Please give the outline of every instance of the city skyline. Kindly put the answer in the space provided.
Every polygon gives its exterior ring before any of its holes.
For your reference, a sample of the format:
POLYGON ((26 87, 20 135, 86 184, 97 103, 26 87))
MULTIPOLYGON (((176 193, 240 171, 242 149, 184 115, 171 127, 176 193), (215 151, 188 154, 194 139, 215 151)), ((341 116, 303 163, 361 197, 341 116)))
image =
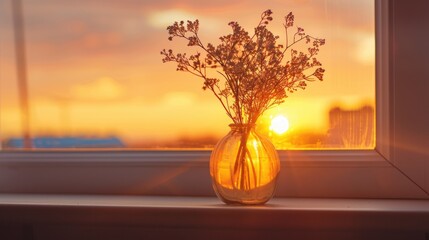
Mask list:
MULTIPOLYGON (((329 111, 329 128, 325 131, 317 131, 309 129, 305 130, 298 130, 287 127, 287 129, 279 133, 272 129, 273 118, 262 118, 256 128, 258 133, 270 140, 278 150, 299 149, 339 149, 343 148, 352 149, 374 149, 375 145, 375 112, 373 107, 367 105, 353 110, 342 109, 340 106, 333 106, 329 111)), ((183 135, 179 135, 172 139, 162 140, 158 140, 134 141, 128 142, 116 135, 79 134, 69 135, 66 134, 54 135, 46 135, 33 136, 32 141, 34 148, 50 149, 61 148, 108 148, 115 149, 119 148, 138 149, 212 149, 221 138, 222 136, 203 134, 195 136, 183 135)), ((23 148, 23 138, 14 138, 4 139, 2 143, 3 149, 18 149, 23 148)))

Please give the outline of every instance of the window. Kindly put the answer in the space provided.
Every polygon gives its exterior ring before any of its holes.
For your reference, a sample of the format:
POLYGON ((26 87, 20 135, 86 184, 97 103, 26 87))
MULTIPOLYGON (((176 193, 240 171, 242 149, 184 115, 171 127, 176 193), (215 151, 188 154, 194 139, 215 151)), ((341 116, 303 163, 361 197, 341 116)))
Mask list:
MULTIPOLYGON (((425 77, 428 73, 425 67, 428 57, 421 49, 428 37, 408 26, 423 27, 428 17, 425 10, 429 3, 423 2, 408 4, 403 1, 386 1, 380 0, 376 2, 377 56, 377 141, 375 150, 309 151, 281 151, 282 167, 277 196, 314 197, 411 198, 429 198, 427 193, 429 182, 424 177, 427 173, 427 139, 429 128, 425 125, 429 120, 428 113, 417 109, 428 109, 425 77), (411 92, 407 87, 411 82, 415 87, 411 92), (415 17, 410 17, 411 11, 415 17), (415 64, 406 64, 411 61, 415 64)), ((6 152, 0 153, 0 188, 1 192, 130 194, 185 195, 212 195, 207 163, 209 155, 209 151, 198 151, 92 152, 6 152)))
MULTIPOLYGON (((14 35, 11 12, 11 1, 3 1, 0 14, 3 27, 0 36, 4 51, 0 52, 1 63, 0 134, 4 149, 21 148, 24 144, 25 131, 19 122, 28 121, 30 135, 36 148, 93 147, 117 147, 150 149, 169 148, 210 148, 227 132, 229 121, 220 105, 210 92, 201 91, 201 80, 181 72, 176 72, 174 64, 163 64, 159 52, 165 47, 191 52, 196 50, 191 48, 183 49, 184 42, 168 42, 166 27, 176 21, 199 18, 201 25, 201 34, 204 41, 216 43, 218 36, 232 32, 227 22, 235 19, 250 31, 259 20, 260 13, 268 8, 274 10, 274 19, 269 29, 280 36, 279 41, 285 43, 283 17, 290 11, 294 12, 297 26, 305 28, 306 32, 316 37, 326 38, 327 42, 318 58, 327 70, 324 82, 313 82, 304 90, 291 94, 285 103, 268 111, 260 120, 258 127, 260 132, 270 137, 278 149, 318 149, 322 148, 373 149, 375 142, 375 55, 374 0, 356 1, 321 0, 305 2, 299 1, 265 1, 263 6, 258 1, 248 2, 243 10, 241 1, 224 1, 213 3, 195 4, 191 1, 147 1, 127 2, 105 1, 101 7, 98 3, 83 1, 79 2, 42 0, 22 0, 27 55, 28 97, 29 115, 21 114, 19 100, 27 97, 19 94, 14 59, 14 35), (283 117, 283 126, 289 125, 287 132, 271 127, 277 116, 283 117)), ((307 46, 301 45, 298 50, 307 46)))

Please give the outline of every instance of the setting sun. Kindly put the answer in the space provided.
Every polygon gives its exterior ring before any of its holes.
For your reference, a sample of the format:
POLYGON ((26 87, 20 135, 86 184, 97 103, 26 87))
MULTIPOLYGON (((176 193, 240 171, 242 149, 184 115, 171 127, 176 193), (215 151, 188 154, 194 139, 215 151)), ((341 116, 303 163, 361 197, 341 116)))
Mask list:
POLYGON ((289 123, 288 119, 284 116, 282 115, 278 115, 271 120, 270 130, 271 130, 278 134, 282 134, 286 132, 289 128, 289 123))

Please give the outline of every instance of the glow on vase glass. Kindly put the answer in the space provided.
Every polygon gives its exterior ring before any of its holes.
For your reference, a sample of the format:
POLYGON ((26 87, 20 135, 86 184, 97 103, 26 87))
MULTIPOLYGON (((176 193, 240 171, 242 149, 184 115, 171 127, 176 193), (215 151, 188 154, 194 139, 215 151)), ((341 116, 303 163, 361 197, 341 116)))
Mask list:
POLYGON ((270 130, 280 135, 280 134, 284 134, 289 128, 289 122, 287 118, 285 116, 281 115, 276 115, 271 121, 270 130))

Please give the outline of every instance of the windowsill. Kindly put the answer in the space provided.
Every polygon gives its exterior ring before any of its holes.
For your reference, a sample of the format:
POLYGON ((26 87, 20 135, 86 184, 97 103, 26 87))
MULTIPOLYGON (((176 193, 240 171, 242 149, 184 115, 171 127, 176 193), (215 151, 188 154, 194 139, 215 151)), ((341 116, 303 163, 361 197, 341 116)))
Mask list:
MULTIPOLYGON (((120 195, 205 196, 214 196, 209 170, 210 151, 159 151, 125 152, 24 152, 12 153, 4 152, 0 153, 0 193, 38 194, 60 194, 79 195, 83 194, 102 195, 120 195)), ((376 150, 345 151, 333 150, 331 151, 280 151, 281 166, 276 193, 276 197, 319 198, 364 198, 397 199, 401 198, 416 199, 428 198, 427 194, 400 172, 376 150)))
POLYGON ((282 230, 289 229, 299 230, 340 231, 386 231, 390 230, 401 231, 429 231, 429 201, 425 200, 336 199, 274 198, 267 204, 263 206, 226 206, 214 197, 172 197, 136 196, 78 195, 46 195, 24 194, 0 194, 0 225, 25 225, 36 226, 47 225, 126 226, 136 226, 145 228, 222 229, 282 230))

